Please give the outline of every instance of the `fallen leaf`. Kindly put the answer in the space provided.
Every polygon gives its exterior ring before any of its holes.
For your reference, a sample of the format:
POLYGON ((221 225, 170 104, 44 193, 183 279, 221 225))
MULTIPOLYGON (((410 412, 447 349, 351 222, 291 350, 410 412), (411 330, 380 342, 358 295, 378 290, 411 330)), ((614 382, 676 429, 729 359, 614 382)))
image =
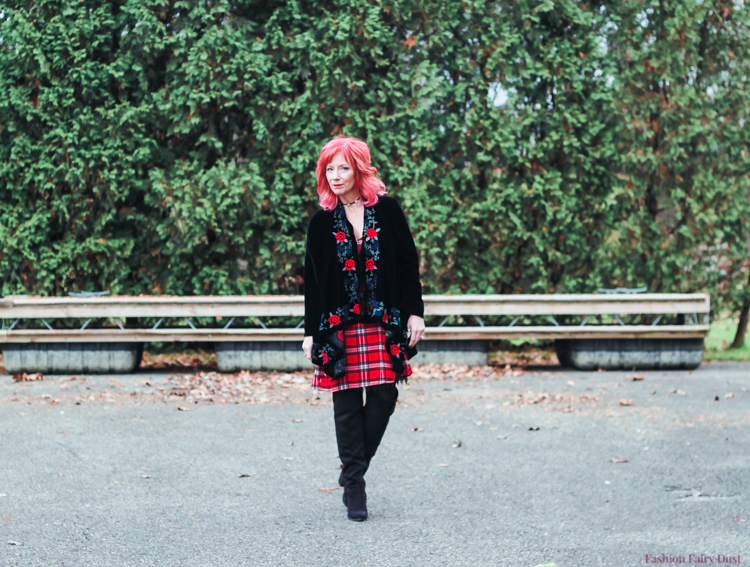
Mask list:
POLYGON ((497 436, 497 439, 505 439, 509 436, 505 435, 500 435, 502 436, 497 436))
POLYGON ((8 495, 5 493, 0 493, 0 497, 5 497, 8 495))
POLYGON ((186 408, 182 406, 178 406, 177 409, 179 411, 190 411, 189 408, 186 408))
POLYGON ((18 542, 12 541, 8 541, 8 545, 21 546, 22 544, 18 542))
POLYGON ((610 462, 615 463, 624 463, 628 462, 628 460, 623 458, 618 457, 614 457, 610 459, 610 462))
POLYGON ((300 423, 304 420, 300 419, 292 419, 292 422, 295 423, 300 423))
POLYGON ((730 392, 728 394, 727 392, 724 396, 725 399, 733 398, 734 397, 734 393, 730 392))
POLYGON ((152 478, 151 477, 151 475, 145 474, 140 474, 141 478, 148 479, 152 478))
POLYGON ((619 404, 622 406, 630 406, 633 404, 633 400, 628 398, 624 398, 619 400, 619 404))
POLYGON ((423 430, 424 429, 418 427, 416 428, 411 429, 412 432, 422 432, 423 430))
POLYGON ((455 439, 457 440, 454 440, 452 447, 455 448, 461 447, 462 445, 462 441, 459 439, 455 439))
POLYGON ((36 373, 29 376, 26 372, 18 374, 13 375, 12 379, 16 382, 39 381, 43 381, 45 378, 42 373, 36 373))
POLYGON ((442 467, 446 467, 449 465, 447 464, 439 464, 437 466, 442 467))
POLYGON ((736 519, 739 522, 746 522, 746 519, 740 518, 742 517, 738 515, 736 519))
POLYGON ((629 379, 631 381, 643 381, 645 377, 644 375, 632 375, 634 376, 630 376, 629 379))
POLYGON ((339 489, 343 487, 337 486, 334 487, 327 488, 319 487, 318 488, 318 489, 324 492, 331 492, 339 489))
POLYGON ((241 478, 247 478, 252 477, 252 474, 250 473, 239 473, 238 477, 241 478))

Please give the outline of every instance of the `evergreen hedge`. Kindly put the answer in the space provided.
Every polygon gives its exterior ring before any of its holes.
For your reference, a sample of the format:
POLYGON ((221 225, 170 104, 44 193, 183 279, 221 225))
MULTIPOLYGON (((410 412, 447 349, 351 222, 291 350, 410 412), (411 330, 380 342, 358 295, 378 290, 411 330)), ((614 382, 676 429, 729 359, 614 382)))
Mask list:
POLYGON ((340 132, 366 139, 383 180, 407 212, 421 255, 427 293, 583 293, 604 287, 646 285, 651 292, 710 291, 715 305, 735 309, 748 299, 749 169, 748 7, 740 1, 408 0, 284 1, 38 0, 9 2, 0 17, 0 294, 63 295, 72 291, 108 289, 117 294, 253 294, 301 292, 305 223, 318 207, 313 172, 319 148, 340 132))

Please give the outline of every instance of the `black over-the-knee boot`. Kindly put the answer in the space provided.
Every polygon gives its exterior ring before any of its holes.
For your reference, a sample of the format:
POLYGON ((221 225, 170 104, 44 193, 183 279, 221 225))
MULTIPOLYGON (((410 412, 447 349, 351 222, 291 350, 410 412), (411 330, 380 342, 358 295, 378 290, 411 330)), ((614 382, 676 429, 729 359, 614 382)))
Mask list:
POLYGON ((364 407, 365 449, 365 456, 368 467, 371 460, 376 453, 387 427, 390 417, 394 412, 398 397, 398 391, 395 383, 367 387, 367 398, 364 407))
MULTIPOLYGON (((398 390, 394 383, 367 387, 367 400, 364 406, 365 457, 366 461, 365 473, 369 467, 370 462, 377 450, 387 427, 390 417, 394 412, 398 397, 398 390)), ((338 480, 341 486, 345 485, 343 470, 338 480)))
POLYGON ((347 507, 349 520, 361 521, 367 519, 366 497, 364 476, 367 466, 365 451, 364 411, 362 396, 362 388, 355 388, 333 392, 334 418, 339 456, 343 465, 342 472, 344 491, 343 501, 347 507))

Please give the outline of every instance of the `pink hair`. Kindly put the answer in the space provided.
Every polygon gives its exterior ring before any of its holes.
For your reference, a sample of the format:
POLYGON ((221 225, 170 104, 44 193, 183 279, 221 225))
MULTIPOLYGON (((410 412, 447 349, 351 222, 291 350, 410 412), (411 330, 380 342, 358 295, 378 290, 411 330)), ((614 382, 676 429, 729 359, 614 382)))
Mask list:
POLYGON ((379 196, 386 194, 386 190, 382 181, 376 176, 377 172, 376 168, 372 167, 369 149, 366 143, 356 138, 340 135, 331 140, 322 148, 316 168, 317 184, 320 205, 325 210, 334 210, 338 204, 338 198, 330 189, 326 174, 326 169, 337 153, 341 152, 348 163, 353 166, 355 187, 362 199, 365 206, 372 206, 376 204, 379 196))

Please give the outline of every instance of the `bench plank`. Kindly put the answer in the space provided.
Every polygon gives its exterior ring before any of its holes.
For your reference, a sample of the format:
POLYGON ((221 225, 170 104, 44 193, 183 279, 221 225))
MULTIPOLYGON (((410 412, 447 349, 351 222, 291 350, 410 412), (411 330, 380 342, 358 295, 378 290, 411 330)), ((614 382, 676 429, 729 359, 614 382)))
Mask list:
MULTIPOLYGON (((186 297, 164 296, 108 296, 92 298, 55 298, 10 296, 0 300, 0 318, 9 319, 30 318, 167 317, 231 317, 304 316, 303 297, 298 295, 275 296, 202 296, 186 297)), ((425 295, 425 315, 507 315, 511 316, 530 315, 672 314, 710 313, 710 300, 707 294, 697 294, 579 295, 425 295)))
MULTIPOLYGON (((301 341, 304 335, 303 329, 176 329, 161 328, 157 329, 137 329, 35 330, 0 331, 0 343, 67 342, 213 342, 270 341, 301 341)), ((525 326, 503 327, 428 327, 425 332, 425 340, 490 340, 528 338, 545 339, 578 338, 703 338, 708 334, 709 325, 619 326, 525 326)))

